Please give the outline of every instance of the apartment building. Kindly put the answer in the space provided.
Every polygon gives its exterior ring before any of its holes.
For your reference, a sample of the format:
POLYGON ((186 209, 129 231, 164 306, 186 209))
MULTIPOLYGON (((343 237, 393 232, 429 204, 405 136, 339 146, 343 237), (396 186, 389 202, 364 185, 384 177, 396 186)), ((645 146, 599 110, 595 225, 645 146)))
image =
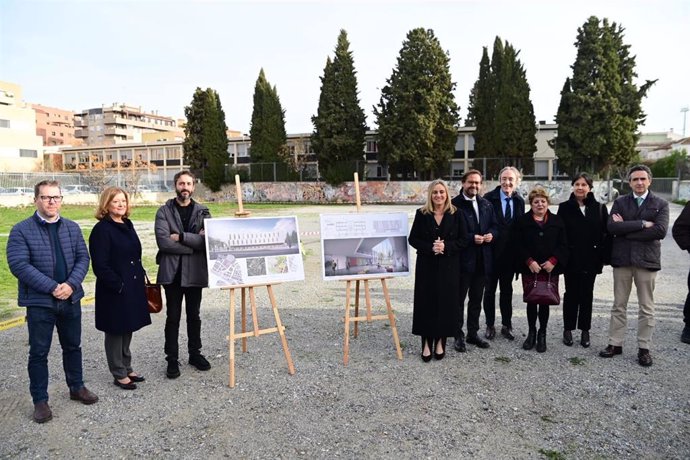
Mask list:
POLYGON ((36 117, 33 109, 23 101, 23 93, 20 85, 8 82, 0 81, 0 172, 22 172, 41 171, 43 163, 43 142, 41 137, 36 134, 36 117))
POLYGON ((42 137, 44 146, 67 145, 74 146, 83 144, 83 140, 75 138, 74 116, 74 112, 67 110, 45 106, 38 104, 32 104, 36 119, 36 134, 42 137))
POLYGON ((116 103, 110 106, 105 106, 85 110, 80 113, 75 114, 74 123, 76 128, 75 137, 82 140, 88 145, 114 145, 118 144, 143 142, 143 134, 159 132, 168 133, 183 132, 176 119, 161 115, 156 112, 146 112, 139 107, 116 103))

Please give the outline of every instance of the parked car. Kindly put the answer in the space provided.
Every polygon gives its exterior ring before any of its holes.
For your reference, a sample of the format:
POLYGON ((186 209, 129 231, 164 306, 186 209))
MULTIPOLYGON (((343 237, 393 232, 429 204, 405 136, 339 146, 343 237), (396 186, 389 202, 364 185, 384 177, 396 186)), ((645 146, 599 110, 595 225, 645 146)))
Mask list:
POLYGON ((87 185, 83 184, 74 184, 70 185, 62 186, 62 194, 84 194, 95 193, 95 190, 91 187, 87 185))
POLYGON ((5 195, 21 195, 25 196, 26 195, 33 196, 34 192, 35 191, 31 188, 23 187, 8 187, 10 188, 5 188, 4 191, 0 192, 1 193, 5 195))

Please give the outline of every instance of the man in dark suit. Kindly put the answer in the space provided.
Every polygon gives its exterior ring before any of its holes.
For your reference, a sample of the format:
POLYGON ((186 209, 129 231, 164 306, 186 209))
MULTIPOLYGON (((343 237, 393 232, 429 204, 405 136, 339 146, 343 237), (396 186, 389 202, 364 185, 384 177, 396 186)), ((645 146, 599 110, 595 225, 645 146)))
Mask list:
POLYGON ((485 194, 484 198, 490 202, 493 206, 498 226, 498 236, 494 236, 492 250, 494 259, 493 272, 489 274, 484 294, 483 305, 486 322, 486 332, 485 336, 489 339, 493 339, 496 334, 495 325, 495 305, 496 289, 500 286, 499 304, 502 324, 501 335, 510 340, 515 338, 512 332, 512 303, 513 289, 512 284, 515 273, 514 255, 515 247, 510 242, 514 224, 524 213, 525 205, 524 200, 518 191, 521 175, 515 167, 509 166, 502 169, 499 174, 500 185, 492 191, 485 194))
POLYGON ((609 335, 609 345, 599 353, 601 357, 610 358, 621 353, 627 326, 626 312, 633 281, 636 287, 639 306, 638 319, 638 363, 643 366, 652 366, 652 359, 649 350, 655 323, 653 291, 656 274, 661 268, 661 240, 666 236, 669 219, 669 211, 668 202, 649 191, 652 180, 651 170, 646 165, 635 165, 630 170, 627 176, 633 193, 618 198, 614 203, 608 221, 608 231, 614 236, 611 256, 614 284, 614 300, 611 312, 609 335))
POLYGON ((467 316, 467 335, 466 342, 475 345, 480 348, 488 348, 490 344, 480 338, 478 334, 482 299, 487 276, 492 272, 493 258, 491 248, 492 242, 497 235, 498 227, 493 208, 490 202, 479 196, 482 180, 482 174, 476 170, 470 170, 462 176, 462 192, 451 201, 462 214, 468 229, 468 245, 460 259, 461 266, 460 293, 460 323, 454 346, 456 350, 462 352, 466 351, 463 324, 465 298, 468 297, 467 316))
MULTIPOLYGON (((672 236, 680 248, 690 252, 690 202, 685 205, 683 210, 674 223, 672 230, 672 236)), ((681 334, 681 341, 690 344, 690 272, 688 275, 688 293, 686 297, 684 308, 684 318, 685 326, 681 334)))

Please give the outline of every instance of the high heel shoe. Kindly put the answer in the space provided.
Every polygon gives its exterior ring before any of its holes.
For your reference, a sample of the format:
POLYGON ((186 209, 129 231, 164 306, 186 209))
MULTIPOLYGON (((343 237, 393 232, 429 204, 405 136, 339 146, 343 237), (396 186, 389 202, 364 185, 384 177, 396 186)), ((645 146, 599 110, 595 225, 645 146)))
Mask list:
POLYGON ((133 390, 137 388, 137 385, 130 380, 130 382, 125 383, 121 382, 116 378, 115 378, 113 383, 120 388, 126 390, 133 390))
POLYGON ((434 342, 434 357, 436 360, 440 360, 444 358, 445 354, 446 344, 446 337, 441 337, 443 338, 437 338, 434 342), (442 351, 441 353, 437 353, 437 349, 440 342, 442 351))
POLYGON ((422 350, 421 357, 424 362, 430 362, 433 356, 432 347, 432 342, 431 338, 426 337, 422 337, 422 350), (424 355, 425 345, 429 350, 429 355, 424 355))

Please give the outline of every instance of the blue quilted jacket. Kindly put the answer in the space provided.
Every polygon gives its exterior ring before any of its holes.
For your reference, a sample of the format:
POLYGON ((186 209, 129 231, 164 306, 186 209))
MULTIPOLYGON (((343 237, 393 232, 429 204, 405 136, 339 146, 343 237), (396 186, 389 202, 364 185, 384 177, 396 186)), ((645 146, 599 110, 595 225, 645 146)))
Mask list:
MULTIPOLYGON (((34 215, 14 225, 10 233, 7 245, 7 259, 10 270, 18 280, 18 306, 52 307, 54 298, 51 294, 59 284, 54 280, 55 252, 46 224, 35 212, 34 215)), ((61 217, 59 221, 58 235, 66 263, 68 276, 66 281, 74 291, 70 299, 72 303, 79 301, 84 295, 82 283, 87 273, 89 265, 89 254, 80 228, 75 222, 61 217)))

